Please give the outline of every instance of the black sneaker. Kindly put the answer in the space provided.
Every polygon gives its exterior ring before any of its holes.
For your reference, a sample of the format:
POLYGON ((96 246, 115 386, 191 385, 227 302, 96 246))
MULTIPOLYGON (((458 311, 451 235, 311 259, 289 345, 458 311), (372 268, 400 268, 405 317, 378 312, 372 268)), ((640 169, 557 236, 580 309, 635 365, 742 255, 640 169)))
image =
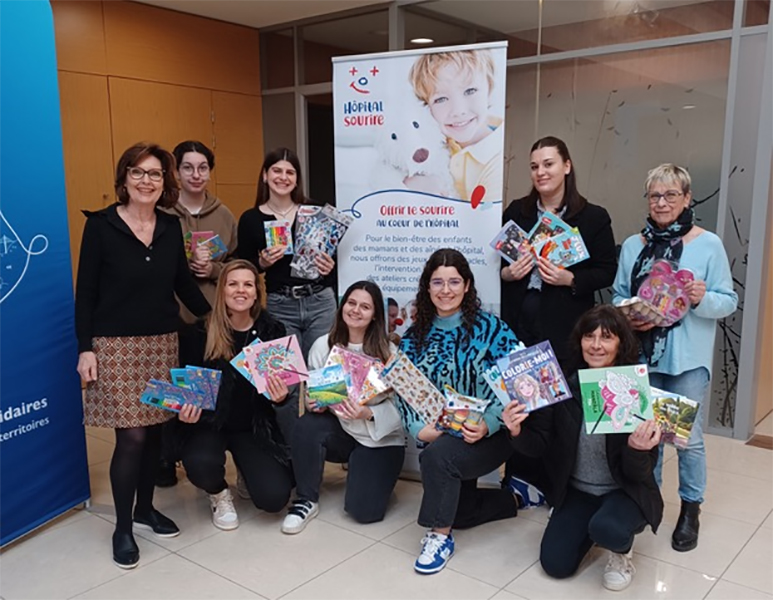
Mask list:
POLYGON ((165 516, 155 509, 152 509, 150 513, 146 516, 139 516, 135 514, 133 521, 135 526, 142 529, 151 529, 157 536, 167 538, 175 537, 180 534, 180 530, 172 520, 165 516))

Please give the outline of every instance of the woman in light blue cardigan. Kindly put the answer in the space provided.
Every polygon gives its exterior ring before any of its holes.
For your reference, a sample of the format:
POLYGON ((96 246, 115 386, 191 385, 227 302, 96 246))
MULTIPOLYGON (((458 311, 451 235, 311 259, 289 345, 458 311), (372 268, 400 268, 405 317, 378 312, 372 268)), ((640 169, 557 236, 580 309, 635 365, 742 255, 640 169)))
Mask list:
MULTIPOLYGON (((657 327, 634 319, 631 324, 639 333, 644 357, 649 366, 651 386, 683 395, 699 403, 699 410, 687 447, 678 451, 680 514, 672 538, 672 547, 678 551, 688 551, 697 547, 700 508, 706 485, 706 463, 702 427, 702 415, 709 387, 717 320, 728 316, 736 310, 738 297, 734 290, 728 258, 719 237, 694 224, 694 214, 691 206, 691 179, 686 169, 672 164, 663 164, 649 172, 645 184, 650 216, 642 232, 627 238, 622 247, 614 288, 614 303, 633 297, 650 271, 655 260, 666 259, 693 273, 694 281, 688 283, 686 289, 691 305, 684 319, 669 327, 657 327)), ((656 479, 660 484, 662 468, 662 448, 656 470, 656 479)))

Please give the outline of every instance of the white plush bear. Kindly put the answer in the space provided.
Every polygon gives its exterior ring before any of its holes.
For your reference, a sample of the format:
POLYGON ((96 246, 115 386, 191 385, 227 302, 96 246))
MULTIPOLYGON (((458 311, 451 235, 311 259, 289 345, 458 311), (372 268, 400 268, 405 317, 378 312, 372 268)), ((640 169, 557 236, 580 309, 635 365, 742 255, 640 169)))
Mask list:
POLYGON ((402 106, 399 115, 390 115, 377 135, 374 146, 377 151, 377 157, 371 173, 370 182, 372 190, 399 189, 412 189, 425 191, 445 196, 453 196, 454 192, 453 181, 449 171, 450 154, 444 137, 436 123, 428 114, 426 107, 418 104, 414 107, 402 106))

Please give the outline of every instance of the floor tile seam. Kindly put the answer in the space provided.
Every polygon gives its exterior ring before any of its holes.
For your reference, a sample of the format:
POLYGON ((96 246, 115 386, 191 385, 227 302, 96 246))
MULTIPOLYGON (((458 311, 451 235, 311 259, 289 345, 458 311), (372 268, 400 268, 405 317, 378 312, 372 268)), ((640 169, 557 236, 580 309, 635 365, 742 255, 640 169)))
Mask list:
POLYGON ((747 478, 768 483, 773 483, 773 477, 762 477, 746 473, 740 473, 732 470, 715 467, 707 466, 707 470, 719 473, 735 475, 741 477, 747 477, 747 478))
POLYGON ((269 598, 250 588, 241 583, 233 580, 228 577, 201 564, 188 557, 172 552, 177 556, 194 566, 202 569, 210 573, 251 593, 265 600, 269 600, 269 598))
POLYGON ((278 596, 276 600, 280 600, 300 588, 316 580, 325 574, 359 555, 360 554, 365 551, 380 543, 379 541, 370 540, 370 538, 365 538, 373 542, 366 547, 355 553, 339 561, 330 567, 289 590, 280 596, 278 596))
POLYGON ((138 572, 148 566, 153 564, 169 555, 169 553, 150 560, 140 558, 140 562, 135 569, 121 569, 115 565, 115 569, 119 571, 115 577, 91 587, 78 593, 68 597, 68 600, 72 600, 72 599, 113 582, 135 572, 138 572))
POLYGON ((510 592, 507 588, 528 571, 536 565, 540 563, 539 557, 535 561, 525 568, 503 586, 499 591, 505 591, 520 597, 523 597, 518 594, 515 594, 515 592, 510 592))
MULTIPOLYGON (((349 533, 355 533, 374 541, 379 542, 403 529, 405 525, 399 527, 395 530, 388 533, 383 537, 381 538, 374 537, 358 530, 348 528, 335 522, 331 521, 318 514, 317 519, 327 524, 338 528, 349 533)), ((406 525, 412 524, 415 520, 411 519, 406 525)), ((358 525, 362 526, 363 525, 353 521, 353 525, 358 525)))
MULTIPOLYGON (((747 521, 708 510, 702 506, 700 514, 705 515, 709 515, 713 518, 718 518, 746 525, 755 528, 761 527, 762 525, 773 510, 772 507, 762 520, 758 523, 747 521)), ((680 503, 664 500, 664 502, 678 508, 680 507, 680 503)), ((676 522, 664 521, 661 523, 675 526, 676 522)))
POLYGON ((745 543, 730 563, 725 569, 722 574, 718 579, 723 579, 728 582, 737 585, 767 594, 771 593, 766 590, 761 590, 758 588, 747 585, 737 583, 737 582, 724 578, 727 573, 733 565, 760 530, 763 529, 762 524, 760 524, 745 543))

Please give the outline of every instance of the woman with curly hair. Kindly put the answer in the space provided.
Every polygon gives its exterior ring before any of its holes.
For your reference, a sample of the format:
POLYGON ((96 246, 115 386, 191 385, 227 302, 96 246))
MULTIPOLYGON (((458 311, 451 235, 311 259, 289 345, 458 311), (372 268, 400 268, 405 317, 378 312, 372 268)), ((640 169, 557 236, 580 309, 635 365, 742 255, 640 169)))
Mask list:
POLYGON ((415 571, 424 574, 436 573, 444 567, 455 551, 451 527, 465 528, 491 521, 516 516, 519 505, 516 495, 507 489, 477 489, 477 478, 497 469, 513 453, 507 431, 502 429, 501 406, 482 375, 497 359, 520 347, 517 338, 503 321, 481 310, 469 264, 461 253, 452 249, 439 249, 431 255, 423 270, 416 299, 416 319, 401 341, 400 348, 439 390, 446 384, 462 394, 491 401, 478 425, 465 424, 460 438, 440 432, 434 423, 424 423, 416 411, 401 397, 397 402, 406 429, 417 441, 427 445, 419 457, 424 491, 418 522, 429 529, 423 540, 423 549, 415 564, 415 571))

